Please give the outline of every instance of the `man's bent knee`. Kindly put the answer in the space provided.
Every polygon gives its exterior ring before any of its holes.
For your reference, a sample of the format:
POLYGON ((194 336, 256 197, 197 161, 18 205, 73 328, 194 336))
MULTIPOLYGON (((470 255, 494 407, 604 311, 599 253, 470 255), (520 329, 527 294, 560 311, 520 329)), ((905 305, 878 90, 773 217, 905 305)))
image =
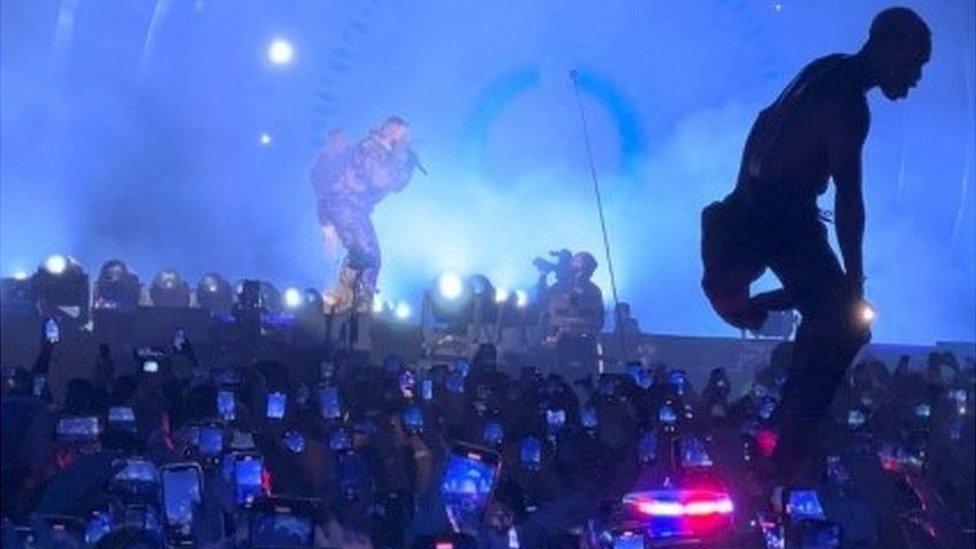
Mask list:
POLYGON ((713 308, 726 322, 735 327, 741 329, 755 330, 761 327, 765 321, 768 311, 762 307, 758 306, 750 297, 748 284, 741 285, 731 284, 717 284, 710 280, 703 280, 702 285, 705 294, 713 308))

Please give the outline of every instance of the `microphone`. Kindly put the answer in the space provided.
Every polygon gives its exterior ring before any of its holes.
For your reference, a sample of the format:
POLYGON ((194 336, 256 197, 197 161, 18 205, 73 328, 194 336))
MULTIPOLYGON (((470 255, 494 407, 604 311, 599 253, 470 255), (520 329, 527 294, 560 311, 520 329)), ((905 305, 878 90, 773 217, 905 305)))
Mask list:
POLYGON ((429 175, 427 171, 421 162, 416 152, 411 149, 408 150, 409 158, 413 166, 417 168, 425 176, 429 175))

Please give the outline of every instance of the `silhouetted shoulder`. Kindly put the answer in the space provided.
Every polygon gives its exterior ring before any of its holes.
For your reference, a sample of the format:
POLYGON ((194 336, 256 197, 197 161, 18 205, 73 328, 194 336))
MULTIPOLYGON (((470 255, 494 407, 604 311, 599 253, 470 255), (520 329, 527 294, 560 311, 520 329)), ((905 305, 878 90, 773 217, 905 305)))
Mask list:
POLYGON ((856 140, 863 141, 866 136, 870 123, 870 111, 865 93, 859 86, 856 75, 849 69, 842 70, 830 81, 821 112, 829 126, 849 134, 856 140))
POLYGON ((835 55, 824 58, 825 66, 821 78, 813 85, 817 91, 819 95, 829 100, 828 104, 834 107, 840 112, 845 112, 851 115, 867 115, 868 107, 865 91, 861 83, 861 77, 850 56, 844 55, 835 55))

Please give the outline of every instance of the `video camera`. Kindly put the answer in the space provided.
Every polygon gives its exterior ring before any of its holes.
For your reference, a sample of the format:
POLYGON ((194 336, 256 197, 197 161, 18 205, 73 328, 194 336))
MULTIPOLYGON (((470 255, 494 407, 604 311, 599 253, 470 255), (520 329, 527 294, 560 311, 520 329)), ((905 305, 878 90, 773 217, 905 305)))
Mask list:
POLYGON ((572 254, 569 250, 564 249, 556 251, 550 251, 548 255, 555 259, 555 263, 541 257, 536 257, 532 262, 534 267, 543 275, 555 272, 559 269, 567 267, 572 258, 572 254))

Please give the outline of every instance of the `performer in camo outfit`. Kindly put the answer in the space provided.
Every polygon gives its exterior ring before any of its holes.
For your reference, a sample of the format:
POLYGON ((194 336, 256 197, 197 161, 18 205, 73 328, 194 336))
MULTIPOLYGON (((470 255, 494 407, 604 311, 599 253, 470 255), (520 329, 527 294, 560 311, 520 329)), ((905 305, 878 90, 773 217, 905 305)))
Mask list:
MULTIPOLYGON (((389 118, 354 147, 349 147, 347 135, 341 130, 332 130, 327 137, 326 143, 314 162, 310 176, 318 201, 318 215, 328 255, 335 255, 340 243, 346 252, 342 268, 361 272, 360 281, 360 303, 369 304, 374 293, 381 262, 381 253, 375 230, 370 217, 374 206, 390 193, 402 191, 410 181, 414 168, 419 166, 415 153, 410 149, 411 135, 410 127, 403 119, 394 116, 389 118)), ((343 286, 350 277, 340 275, 339 286, 343 286)), ((343 293, 339 287, 336 293, 343 293)))

